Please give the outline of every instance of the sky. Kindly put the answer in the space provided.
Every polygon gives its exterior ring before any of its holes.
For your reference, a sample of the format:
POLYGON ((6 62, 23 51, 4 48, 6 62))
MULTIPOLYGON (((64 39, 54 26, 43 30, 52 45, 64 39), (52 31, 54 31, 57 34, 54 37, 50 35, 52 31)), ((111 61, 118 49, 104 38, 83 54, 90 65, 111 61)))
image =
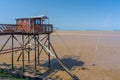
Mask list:
POLYGON ((50 19, 50 23, 54 25, 57 29, 64 30, 120 30, 120 0, 0 0, 0 24, 4 24, 6 23, 10 24, 15 23, 15 19, 18 18, 32 16, 47 15, 50 19))

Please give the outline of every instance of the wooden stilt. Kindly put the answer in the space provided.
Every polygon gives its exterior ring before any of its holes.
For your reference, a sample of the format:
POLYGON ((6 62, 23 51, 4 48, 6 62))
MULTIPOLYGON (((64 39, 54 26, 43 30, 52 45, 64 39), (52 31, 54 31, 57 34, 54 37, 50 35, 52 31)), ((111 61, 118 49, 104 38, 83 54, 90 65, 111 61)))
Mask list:
POLYGON ((74 80, 81 80, 74 74, 66 67, 64 65, 61 61, 58 56, 55 56, 58 54, 51 52, 40 40, 39 41, 37 37, 35 37, 35 40, 39 42, 39 46, 40 44, 43 48, 45 50, 53 57, 57 60, 57 61, 63 68, 73 79, 74 80))
MULTIPOLYGON (((31 37, 31 39, 27 39, 29 40, 25 43, 24 42, 24 47, 28 44, 29 44, 32 39, 31 37)), ((22 43, 17 40, 18 39, 14 37, 15 39, 20 45, 22 48, 22 43)), ((18 62, 21 56, 22 56, 22 52, 21 52, 17 59, 18 62)), ((28 51, 24 50, 28 53, 30 51, 30 47, 28 51)), ((28 37, 30 38, 30 36, 28 37)), ((29 58, 30 58, 30 57, 29 56, 29 58)))
MULTIPOLYGON (((39 64, 40 57, 39 54, 39 43, 37 43, 38 49, 38 66, 39 64)), ((39 40, 39 36, 38 34, 38 38, 39 40)))
POLYGON ((23 68, 22 66, 22 72, 24 72, 24 35, 22 35, 22 64, 23 68))
MULTIPOLYGON (((48 56, 48 52, 45 51, 41 45, 41 50, 40 48, 38 56, 39 58, 39 62, 40 60, 40 56, 43 50, 48 56)), ((47 36, 46 38, 47 38, 44 42, 44 44, 46 44, 48 40, 47 36)), ((40 47, 39 43, 38 41, 38 44, 40 47)), ((45 37, 44 38, 45 40, 45 37)), ((41 41, 41 40, 40 39, 40 41, 41 41)), ((42 39, 42 41, 43 41, 43 40, 42 39)))
MULTIPOLYGON (((35 71, 37 69, 36 60, 37 62, 36 57, 36 40, 34 40, 35 45, 34 48, 35 48, 34 51, 35 56, 34 57, 34 61, 35 71)), ((36 37, 36 35, 33 36, 36 37)))
MULTIPOLYGON (((50 51, 50 34, 48 34, 48 48, 50 51)), ((51 67, 50 64, 50 54, 48 52, 48 67, 50 68, 51 67)))
MULTIPOLYGON (((28 47, 28 63, 30 63, 30 45, 28 47)), ((28 35, 28 44, 30 44, 30 39, 30 35, 28 35)))
POLYGON ((12 69, 14 69, 14 57, 13 53, 14 55, 13 50, 14 45, 13 38, 13 34, 11 35, 12 37, 12 50, 11 59, 12 65, 12 69))

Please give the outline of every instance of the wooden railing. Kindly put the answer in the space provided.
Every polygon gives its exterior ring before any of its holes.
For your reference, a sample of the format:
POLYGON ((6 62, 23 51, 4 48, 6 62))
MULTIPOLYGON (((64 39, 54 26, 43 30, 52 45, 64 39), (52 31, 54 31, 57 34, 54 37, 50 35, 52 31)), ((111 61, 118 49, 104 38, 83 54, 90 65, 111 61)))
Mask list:
POLYGON ((53 32, 53 28, 52 24, 44 24, 36 25, 32 26, 35 28, 30 29, 30 31, 25 30, 24 27, 25 26, 13 24, 0 24, 0 32, 22 32, 35 33, 49 33, 53 32))
POLYGON ((0 32, 15 32, 16 30, 16 26, 20 26, 19 25, 13 24, 0 24, 0 32))
POLYGON ((53 25, 51 24, 41 24, 39 25, 35 25, 35 27, 34 31, 40 33, 49 33, 53 32, 53 25))

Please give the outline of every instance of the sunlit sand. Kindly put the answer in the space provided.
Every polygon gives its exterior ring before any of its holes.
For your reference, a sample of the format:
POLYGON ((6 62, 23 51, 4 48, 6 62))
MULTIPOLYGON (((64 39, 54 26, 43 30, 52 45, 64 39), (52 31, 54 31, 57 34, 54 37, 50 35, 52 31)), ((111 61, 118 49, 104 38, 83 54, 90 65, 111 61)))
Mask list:
MULTIPOLYGON (((51 34, 51 41, 58 55, 65 66, 69 68, 68 69, 75 74, 81 79, 79 80, 120 80, 120 75, 119 77, 120 71, 120 63, 119 65, 120 59, 120 32, 118 31, 56 31, 55 33, 51 34)), ((46 78, 56 78, 66 80, 71 80, 71 78, 62 68, 57 62, 54 58, 51 58, 51 73, 50 73, 43 77, 46 78)), ((7 63, 11 63, 11 57, 10 59, 11 54, 9 53, 7 54, 0 55, 0 63, 6 62, 7 63)), ((47 63, 47 56, 44 52, 40 57, 41 57, 41 65, 47 63)), ((2 43, 7 38, 3 36, 3 37, 4 38, 0 39, 2 43)), ((17 58, 19 54, 20 53, 14 53, 14 56, 17 58)), ((17 64, 21 64, 21 62, 17 62, 15 58, 14 62, 17 64)), ((34 60, 34 56, 30 58, 34 60)), ((34 55, 34 53, 31 53, 31 55, 34 55)), ((27 54, 25 57, 27 58, 27 54)), ((10 45, 7 46, 11 47, 10 45)), ((1 45, 3 44, 1 43, 0 43, 1 45)), ((10 41, 9 44, 11 43, 10 41)), ((17 42, 16 45, 18 44, 17 42)), ((26 62, 27 64, 27 61, 26 62)))

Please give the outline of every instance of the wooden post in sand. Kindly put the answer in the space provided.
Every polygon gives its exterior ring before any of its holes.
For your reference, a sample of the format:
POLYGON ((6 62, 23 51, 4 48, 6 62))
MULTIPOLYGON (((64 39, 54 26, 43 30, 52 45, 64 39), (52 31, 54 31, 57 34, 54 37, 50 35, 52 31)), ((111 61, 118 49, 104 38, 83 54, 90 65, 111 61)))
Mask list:
POLYGON ((28 45, 29 43, 28 50, 28 63, 30 63, 30 35, 28 33, 28 45))
MULTIPOLYGON (((36 57, 36 40, 34 40, 35 45, 34 50, 34 54, 35 54, 34 59, 35 71, 37 69, 36 60, 37 62, 36 57)), ((33 36, 36 37, 36 35, 33 36)))
MULTIPOLYGON (((48 48, 50 51, 50 34, 48 34, 48 48)), ((48 67, 50 68, 51 67, 50 64, 50 53, 48 53, 48 67)))
POLYGON ((11 59, 12 65, 12 69, 14 69, 14 57, 13 53, 14 55, 13 50, 14 45, 13 38, 13 34, 11 35, 12 37, 12 50, 11 59))
MULTIPOLYGON (((39 57, 40 59, 39 53, 40 49, 39 51, 39 43, 37 43, 38 51, 38 56, 37 54, 38 58, 38 66, 39 64, 39 57)), ((38 35, 38 40, 39 38, 39 33, 38 35)))
POLYGON ((22 66, 22 72, 24 72, 24 33, 22 36, 22 64, 23 68, 22 66))

